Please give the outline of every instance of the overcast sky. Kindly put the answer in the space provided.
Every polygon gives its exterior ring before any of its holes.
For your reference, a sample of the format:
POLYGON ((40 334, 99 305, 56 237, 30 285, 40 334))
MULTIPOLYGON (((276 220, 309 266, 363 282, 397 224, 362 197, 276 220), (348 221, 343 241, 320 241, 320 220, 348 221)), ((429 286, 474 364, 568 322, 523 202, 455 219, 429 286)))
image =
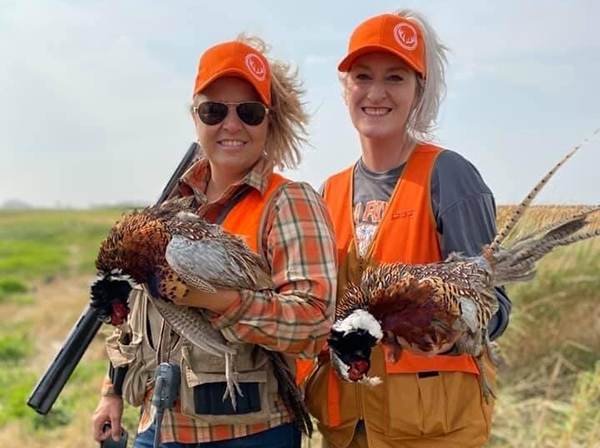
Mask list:
MULTIPOLYGON (((0 204, 15 197, 37 206, 82 206, 123 201, 153 202, 194 137, 192 122, 187 112, 198 58, 209 45, 234 38, 241 30, 260 36, 273 46, 271 55, 291 61, 298 66, 308 93, 306 98, 313 116, 309 142, 301 168, 286 175, 310 182, 316 189, 327 176, 354 162, 360 153, 357 135, 344 108, 335 67, 346 51, 348 39, 355 26, 370 16, 412 6, 429 18, 444 43, 451 48, 447 98, 442 107, 437 135, 442 145, 460 152, 477 166, 501 204, 519 201, 552 164, 600 124, 600 34, 598 1, 537 1, 507 0, 500 2, 468 1, 309 1, 112 1, 0 0, 0 204)), ((596 138, 565 166, 539 198, 546 203, 600 203, 600 138, 596 138)))

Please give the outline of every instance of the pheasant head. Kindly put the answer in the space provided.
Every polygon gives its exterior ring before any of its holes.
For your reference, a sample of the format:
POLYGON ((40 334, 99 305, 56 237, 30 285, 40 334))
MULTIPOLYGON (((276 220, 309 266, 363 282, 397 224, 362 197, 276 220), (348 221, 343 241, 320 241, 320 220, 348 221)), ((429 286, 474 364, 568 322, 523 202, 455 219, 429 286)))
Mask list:
POLYGON ((332 364, 339 377, 347 381, 356 382, 373 385, 379 383, 379 378, 370 378, 366 376, 370 368, 370 358, 372 349, 383 337, 380 323, 367 311, 362 309, 357 309, 344 318, 336 321, 331 330, 328 342, 332 364))
POLYGON ((110 231, 106 239, 102 242, 96 262, 98 277, 91 286, 92 306, 100 310, 101 319, 114 325, 119 325, 125 320, 129 311, 127 304, 127 300, 132 288, 137 284, 146 283, 155 272, 157 268, 165 264, 165 252, 170 236, 164 219, 156 219, 156 212, 151 208, 140 212, 134 212, 124 216, 110 231))

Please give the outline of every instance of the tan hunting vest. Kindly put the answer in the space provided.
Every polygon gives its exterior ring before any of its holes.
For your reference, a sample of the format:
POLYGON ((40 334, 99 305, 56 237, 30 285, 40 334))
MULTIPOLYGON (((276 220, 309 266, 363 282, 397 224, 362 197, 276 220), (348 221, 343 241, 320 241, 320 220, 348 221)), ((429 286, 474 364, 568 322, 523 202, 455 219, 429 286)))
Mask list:
MULTIPOLYGON (((180 398, 176 404, 184 414, 194 418, 207 425, 234 424, 251 424, 269 421, 278 390, 278 385, 271 366, 263 350, 252 344, 231 344, 238 352, 234 358, 234 366, 239 382, 258 382, 262 410, 240 415, 199 415, 194 412, 193 387, 208 383, 225 381, 225 359, 207 353, 175 335, 169 358, 180 365, 182 372, 180 398)), ((122 344, 123 334, 118 331, 107 339, 107 348, 113 367, 129 366, 123 386, 123 398, 133 406, 140 406, 149 395, 149 391, 153 388, 154 374, 157 364, 157 350, 162 318, 149 300, 141 287, 136 287, 130 296, 129 300, 131 311, 129 322, 131 329, 131 340, 129 344, 122 344)), ((250 248, 259 254, 263 254, 261 230, 271 201, 275 194, 288 180, 277 174, 272 174, 265 192, 261 195, 258 190, 252 189, 228 212, 222 226, 230 232, 244 237, 250 248)), ((294 362, 287 362, 291 367, 294 362)))

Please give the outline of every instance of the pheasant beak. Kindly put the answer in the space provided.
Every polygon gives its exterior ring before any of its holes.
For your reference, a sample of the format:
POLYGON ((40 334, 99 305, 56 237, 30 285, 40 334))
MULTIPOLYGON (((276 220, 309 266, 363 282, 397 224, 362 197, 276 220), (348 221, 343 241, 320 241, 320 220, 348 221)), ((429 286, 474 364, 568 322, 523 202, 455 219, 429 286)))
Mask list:
POLYGON ((123 303, 115 301, 112 305, 112 312, 110 316, 110 323, 115 326, 120 325, 124 323, 129 313, 129 310, 123 303))
POLYGON ((351 381, 358 381, 362 380, 365 375, 368 371, 370 367, 369 362, 362 360, 358 360, 352 362, 349 369, 348 376, 351 381))

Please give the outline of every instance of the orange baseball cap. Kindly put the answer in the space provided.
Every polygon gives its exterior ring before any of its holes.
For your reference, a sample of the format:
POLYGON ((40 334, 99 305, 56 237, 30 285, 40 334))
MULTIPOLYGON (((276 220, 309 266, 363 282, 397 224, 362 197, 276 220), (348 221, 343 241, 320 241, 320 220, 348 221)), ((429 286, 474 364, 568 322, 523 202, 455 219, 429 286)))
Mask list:
POLYGON ((249 82, 255 89, 265 104, 270 107, 271 101, 271 81, 270 68, 267 60, 259 51, 240 41, 231 41, 213 46, 204 52, 200 59, 193 92, 193 96, 199 93, 212 82, 223 76, 232 76, 241 78, 249 82))
POLYGON ((362 23, 355 29, 350 38, 348 53, 338 66, 339 72, 348 72, 357 58, 369 52, 382 51, 391 53, 399 57, 425 78, 426 76, 425 44, 420 27, 413 21, 395 14, 382 14, 369 19, 362 23))

